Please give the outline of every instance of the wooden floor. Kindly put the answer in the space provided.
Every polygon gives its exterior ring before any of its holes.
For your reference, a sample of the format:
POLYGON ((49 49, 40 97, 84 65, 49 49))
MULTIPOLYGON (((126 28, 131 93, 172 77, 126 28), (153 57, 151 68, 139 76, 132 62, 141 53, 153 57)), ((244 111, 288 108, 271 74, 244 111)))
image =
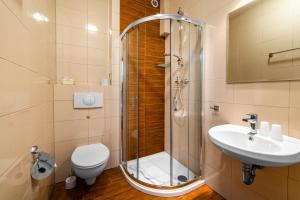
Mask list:
POLYGON ((171 198, 167 198, 157 197, 145 194, 135 189, 128 184, 122 174, 121 170, 118 168, 114 168, 105 171, 98 177, 96 183, 91 187, 86 186, 83 180, 79 180, 77 183, 77 187, 71 190, 64 190, 64 182, 56 184, 55 189, 52 200, 101 200, 136 200, 153 200, 163 199, 190 200, 224 200, 224 198, 215 192, 206 185, 194 191, 183 196, 171 198))

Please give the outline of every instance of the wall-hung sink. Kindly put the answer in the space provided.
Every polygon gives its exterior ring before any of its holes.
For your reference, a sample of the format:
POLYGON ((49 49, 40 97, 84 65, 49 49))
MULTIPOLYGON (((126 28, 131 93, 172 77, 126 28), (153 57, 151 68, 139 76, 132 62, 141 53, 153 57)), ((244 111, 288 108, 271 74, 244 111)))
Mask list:
POLYGON ((277 141, 265 136, 260 135, 259 133, 254 135, 248 133, 252 131, 250 128, 242 126, 228 124, 213 127, 209 131, 209 139, 219 148, 226 154, 242 162, 243 182, 247 185, 254 183, 256 169, 261 169, 264 167, 274 167, 287 166, 296 163, 300 162, 300 140, 290 137, 284 135, 282 141, 277 141))
POLYGON ((287 166, 295 163, 300 162, 300 140, 290 137, 283 135, 283 141, 277 141, 267 137, 257 134, 251 137, 249 135, 249 128, 242 126, 227 124, 213 127, 209 131, 209 139, 226 154, 244 163, 252 164, 261 166, 278 167, 283 166, 287 166))

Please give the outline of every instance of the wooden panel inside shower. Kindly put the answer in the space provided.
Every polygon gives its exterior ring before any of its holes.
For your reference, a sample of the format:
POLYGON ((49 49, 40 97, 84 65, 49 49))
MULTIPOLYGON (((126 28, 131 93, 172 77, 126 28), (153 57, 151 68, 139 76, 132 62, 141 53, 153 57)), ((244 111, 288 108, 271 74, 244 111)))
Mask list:
MULTIPOLYGON (((139 92, 138 96, 139 100, 139 122, 138 136, 139 144, 139 157, 141 157, 164 151, 164 134, 165 90, 165 69, 156 67, 157 63, 164 63, 165 43, 164 38, 160 37, 160 21, 151 21, 139 26, 139 47, 138 51, 139 75, 139 92)), ((156 14, 160 12, 160 7, 155 8, 151 5, 150 0, 120 0, 120 28, 121 32, 132 22, 143 17, 156 14)), ((131 33, 131 36, 129 40, 129 59, 128 68, 130 72, 128 78, 129 85, 128 86, 129 96, 128 101, 129 103, 131 97, 136 95, 136 70, 137 60, 135 59, 137 55, 136 44, 136 37, 137 31, 131 33)), ((136 112, 132 109, 132 105, 128 103, 128 159, 135 159, 137 155, 137 151, 136 147, 137 143, 136 130, 136 112)))

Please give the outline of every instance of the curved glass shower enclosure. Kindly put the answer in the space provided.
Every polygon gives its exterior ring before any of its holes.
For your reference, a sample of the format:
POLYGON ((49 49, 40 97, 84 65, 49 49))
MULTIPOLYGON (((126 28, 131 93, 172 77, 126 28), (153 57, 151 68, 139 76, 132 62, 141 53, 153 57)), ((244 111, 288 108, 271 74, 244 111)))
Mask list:
POLYGON ((121 43, 122 47, 121 56, 122 112, 121 167, 129 177, 140 184, 157 188, 184 186, 201 178, 202 146, 202 33, 203 26, 200 22, 180 15, 158 14, 137 20, 128 26, 121 35, 121 43))

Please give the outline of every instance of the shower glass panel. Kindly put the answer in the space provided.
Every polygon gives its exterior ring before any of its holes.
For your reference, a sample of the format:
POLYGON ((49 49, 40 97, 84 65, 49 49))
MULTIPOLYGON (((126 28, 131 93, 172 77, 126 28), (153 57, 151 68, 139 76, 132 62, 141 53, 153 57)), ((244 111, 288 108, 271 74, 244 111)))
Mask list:
POLYGON ((145 22, 137 21, 122 34, 121 39, 122 48, 121 55, 122 110, 122 166, 126 173, 136 180, 145 185, 150 186, 168 187, 185 185, 196 179, 201 178, 202 140, 202 59, 201 24, 190 21, 178 15, 174 15, 163 17, 156 15, 162 18, 157 19, 149 17, 145 22), (160 29, 164 25, 164 35, 160 29))
POLYGON ((171 109, 172 129, 172 137, 171 141, 172 147, 172 156, 173 158, 171 162, 172 170, 171 177, 172 175, 171 185, 181 185, 191 181, 199 177, 200 173, 201 135, 201 96, 201 77, 202 75, 200 58, 202 46, 201 45, 201 28, 190 23, 183 21, 172 20, 171 31, 171 51, 173 56, 171 63, 171 76, 168 77, 171 83, 171 93, 172 103, 171 109))
POLYGON ((189 98, 188 102, 189 106, 189 140, 188 148, 189 156, 188 167, 193 173, 189 175, 189 180, 195 179, 201 175, 202 161, 202 134, 202 116, 202 77, 203 73, 202 69, 203 63, 203 51, 202 34, 201 36, 202 29, 200 26, 196 26, 192 24, 189 24, 189 60, 189 80, 189 98))
POLYGON ((128 169, 126 170, 133 169, 136 171, 132 171, 132 175, 136 178, 138 178, 138 158, 137 160, 139 154, 138 149, 138 133, 139 120, 138 103, 139 81, 139 75, 138 77, 139 69, 138 51, 139 33, 139 28, 138 26, 128 32, 122 41, 122 58, 121 62, 123 67, 122 72, 123 79, 122 92, 122 129, 122 157, 123 155, 122 164, 128 169))
POLYGON ((189 71, 190 67, 189 58, 189 23, 181 21, 172 20, 171 33, 171 50, 172 54, 171 67, 171 76, 169 76, 171 85, 171 95, 172 105, 170 110, 172 123, 172 138, 171 142, 172 146, 172 174, 171 172, 172 180, 171 185, 179 185, 188 181, 189 176, 188 161, 188 149, 189 141, 188 143, 189 127, 189 106, 188 102, 189 98, 189 71))

